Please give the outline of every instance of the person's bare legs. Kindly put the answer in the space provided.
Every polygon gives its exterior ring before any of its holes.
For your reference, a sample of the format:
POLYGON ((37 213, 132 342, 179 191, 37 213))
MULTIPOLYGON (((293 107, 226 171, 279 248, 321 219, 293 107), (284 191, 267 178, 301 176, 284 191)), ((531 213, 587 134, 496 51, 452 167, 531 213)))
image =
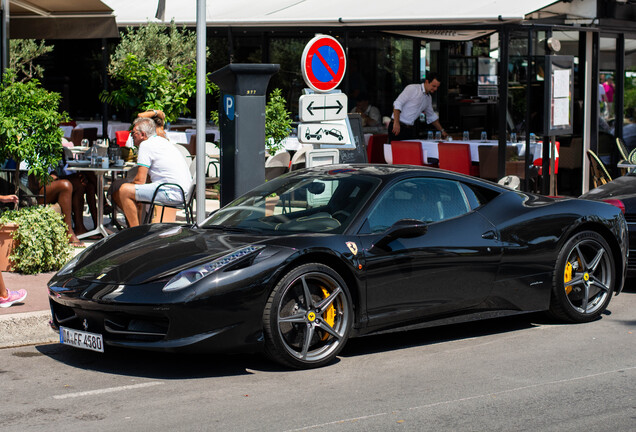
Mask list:
POLYGON ((0 274, 0 297, 5 298, 7 298, 9 294, 7 289, 6 288, 2 275, 1 271, 0 274))
POLYGON ((83 222, 84 201, 84 195, 86 188, 85 184, 86 182, 82 175, 73 175, 67 178, 71 182, 73 187, 72 200, 72 208, 74 228, 74 232, 78 235, 84 234, 88 231, 83 222))
POLYGON ((97 201, 96 197, 97 189, 97 179, 95 173, 91 172, 84 173, 86 179, 85 188, 85 195, 87 204, 95 227, 97 227, 98 216, 97 211, 97 201))
POLYGON ((139 226, 139 220, 138 207, 135 198, 135 183, 123 183, 118 190, 113 193, 113 197, 117 205, 124 213, 129 227, 139 226))
MULTIPOLYGON (((57 202, 60 205, 63 217, 68 229, 70 243, 81 243, 74 231, 72 225, 72 199, 73 187, 70 181, 62 179, 58 179, 50 183, 46 188, 46 203, 53 203, 57 202)), ((44 188, 41 187, 40 194, 44 194, 44 188)))

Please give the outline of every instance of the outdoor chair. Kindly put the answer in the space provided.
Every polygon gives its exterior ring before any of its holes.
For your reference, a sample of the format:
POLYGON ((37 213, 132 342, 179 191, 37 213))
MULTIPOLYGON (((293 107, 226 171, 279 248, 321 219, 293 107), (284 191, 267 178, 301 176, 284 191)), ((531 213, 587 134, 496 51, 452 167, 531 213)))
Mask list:
POLYGON ((391 141, 392 164, 401 164, 423 166, 424 164, 422 146, 420 142, 414 141, 391 141))
POLYGON ((220 167, 220 149, 215 143, 210 141, 206 141, 205 145, 206 157, 206 176, 210 178, 210 167, 214 167, 215 171, 215 177, 219 177, 220 167))
POLYGON ((297 170, 306 167, 306 154, 308 150, 314 147, 311 145, 301 145, 299 149, 295 152, 291 160, 290 167, 291 171, 297 170))
POLYGON ((180 209, 185 211, 186 223, 189 224, 194 223, 193 208, 192 204, 195 190, 195 182, 193 181, 191 186, 188 191, 184 191, 178 184, 172 183, 164 183, 158 186, 154 193, 150 202, 139 201, 140 203, 149 204, 149 206, 144 219, 144 224, 151 223, 154 213, 155 206, 161 206, 162 208, 159 223, 163 221, 164 214, 166 206, 168 208, 180 209), (171 204, 159 203, 155 203, 156 196, 159 190, 169 186, 175 186, 178 188, 181 195, 181 199, 179 203, 171 204))
POLYGON ((479 176, 479 167, 472 164, 470 148, 470 144, 452 143, 446 143, 442 142, 438 144, 439 164, 439 168, 464 174, 474 176, 479 176))
POLYGON ((84 132, 83 137, 84 139, 88 139, 89 143, 89 145, 93 145, 94 143, 98 138, 97 134, 97 130, 96 126, 91 128, 84 128, 84 132))
POLYGON ((116 144, 120 147, 124 147, 125 146, 130 134, 130 131, 125 130, 115 131, 116 140, 116 144))
POLYGON ((621 162, 625 161, 626 162, 628 160, 629 156, 629 152, 624 142, 620 137, 616 137, 616 144, 619 152, 619 156, 621 160, 621 162))
POLYGON ((493 181, 497 181, 498 175, 498 152, 499 150, 497 146, 485 145, 478 146, 479 162, 479 170, 481 178, 493 181))
POLYGON ((377 163, 386 164, 387 162, 384 157, 384 146, 388 141, 388 134, 375 134, 370 137, 367 146, 367 154, 369 163, 377 163))
POLYGON ((71 133, 70 140, 73 144, 75 146, 81 146, 81 141, 83 140, 84 136, 84 129, 80 128, 74 128, 71 133))
POLYGON ((597 155, 591 150, 587 150, 587 154, 590 165, 590 171, 592 178, 593 183, 595 188, 601 185, 606 184, 612 181, 612 178, 605 167, 603 163, 597 155))
MULTIPOLYGON (((619 159, 618 163, 626 163, 629 159, 629 152, 624 142, 620 137, 616 137, 616 143, 620 161, 619 159)), ((629 169, 625 168, 620 168, 621 175, 625 175, 629 169)))
POLYGON ((271 180, 287 172, 290 164, 291 158, 290 154, 286 151, 283 151, 268 157, 265 163, 265 180, 271 180))

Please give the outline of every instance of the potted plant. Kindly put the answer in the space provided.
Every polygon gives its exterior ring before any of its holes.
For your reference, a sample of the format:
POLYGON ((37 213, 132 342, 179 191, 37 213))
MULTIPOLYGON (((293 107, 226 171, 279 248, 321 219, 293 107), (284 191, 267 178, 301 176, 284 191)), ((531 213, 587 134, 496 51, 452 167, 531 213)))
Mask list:
POLYGON ((8 263, 2 263, 2 270, 12 270, 27 274, 59 270, 71 257, 73 249, 68 242, 67 229, 62 217, 53 206, 33 206, 14 210, 6 211, 0 215, 0 226, 15 226, 14 230, 11 234, 11 239, 4 239, 3 243, 12 243, 11 250, 1 254, 8 259, 8 263))
MULTIPOLYGON (((66 114, 58 111, 60 95, 42 88, 36 79, 24 82, 16 82, 14 71, 8 70, 0 84, 0 161, 14 160, 15 164, 14 179, 14 193, 18 196, 20 188, 20 162, 25 161, 28 167, 28 174, 32 175, 42 183, 49 183, 49 168, 56 165, 62 156, 62 131, 59 127, 60 123, 67 120, 66 114)), ((17 202, 13 209, 4 212, 0 218, 0 225, 15 223, 19 226, 11 236, 16 243, 10 256, 14 269, 27 273, 57 269, 68 259, 70 251, 66 229, 59 214, 50 208, 38 206, 33 208, 18 210, 17 202)))

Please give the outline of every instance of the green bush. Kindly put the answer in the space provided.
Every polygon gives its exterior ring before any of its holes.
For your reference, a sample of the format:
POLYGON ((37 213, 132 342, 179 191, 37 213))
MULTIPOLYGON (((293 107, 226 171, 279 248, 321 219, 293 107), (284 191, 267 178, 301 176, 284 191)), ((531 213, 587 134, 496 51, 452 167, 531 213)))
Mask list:
POLYGON ((14 247, 13 252, 9 257, 13 264, 14 271, 29 274, 59 270, 70 258, 72 254, 72 247, 69 245, 67 227, 63 220, 62 216, 51 207, 38 205, 17 210, 6 211, 0 215, 0 225, 8 223, 16 223, 18 227, 14 234, 14 247))

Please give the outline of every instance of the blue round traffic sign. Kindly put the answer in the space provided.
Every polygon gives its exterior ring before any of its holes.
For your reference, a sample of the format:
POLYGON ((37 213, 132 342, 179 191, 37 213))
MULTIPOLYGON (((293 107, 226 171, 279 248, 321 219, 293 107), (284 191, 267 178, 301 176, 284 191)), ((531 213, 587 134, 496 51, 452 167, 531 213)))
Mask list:
POLYGON ((315 91, 320 92, 327 92, 337 87, 343 79, 346 68, 346 59, 344 51, 342 47, 335 38, 325 35, 318 35, 311 40, 305 47, 301 60, 301 68, 306 84, 315 91))

